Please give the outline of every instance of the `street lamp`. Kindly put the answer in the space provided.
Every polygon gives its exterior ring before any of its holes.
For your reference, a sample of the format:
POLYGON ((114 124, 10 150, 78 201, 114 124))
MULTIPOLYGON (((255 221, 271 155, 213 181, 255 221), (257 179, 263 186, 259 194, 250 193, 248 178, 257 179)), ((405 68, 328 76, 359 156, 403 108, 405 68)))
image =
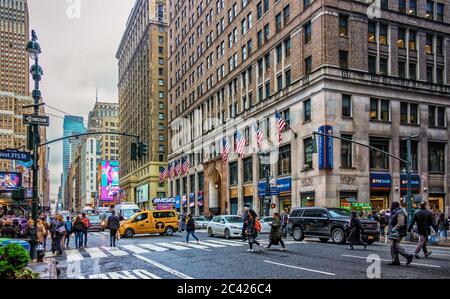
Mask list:
MULTIPOLYGON (((32 92, 32 96, 34 100, 34 110, 33 115, 36 116, 40 113, 38 110, 40 105, 39 102, 41 98, 41 93, 39 89, 39 82, 43 76, 43 72, 42 68, 38 64, 39 55, 41 54, 41 50, 36 33, 33 29, 32 32, 32 38, 27 44, 26 50, 28 53, 31 59, 33 59, 35 63, 30 67, 30 73, 35 83, 34 89, 32 92)), ((38 200, 38 168, 39 170, 38 161, 39 160, 38 153, 38 146, 40 142, 39 133, 39 124, 32 124, 33 142, 32 141, 33 148, 33 154, 32 177, 33 180, 32 185, 32 218, 37 226, 38 200)), ((30 249, 33 257, 35 256, 35 245, 32 245, 30 249)))

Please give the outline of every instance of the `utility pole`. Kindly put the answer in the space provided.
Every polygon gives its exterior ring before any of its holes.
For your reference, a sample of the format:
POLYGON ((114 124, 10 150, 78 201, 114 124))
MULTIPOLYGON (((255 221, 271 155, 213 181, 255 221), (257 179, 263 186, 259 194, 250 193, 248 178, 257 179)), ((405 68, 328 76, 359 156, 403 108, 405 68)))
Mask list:
POLYGON ((412 162, 412 157, 411 142, 411 138, 409 135, 406 140, 407 142, 407 162, 408 160, 407 167, 407 211, 408 215, 407 220, 408 228, 411 223, 413 218, 412 211, 411 187, 411 182, 412 162))

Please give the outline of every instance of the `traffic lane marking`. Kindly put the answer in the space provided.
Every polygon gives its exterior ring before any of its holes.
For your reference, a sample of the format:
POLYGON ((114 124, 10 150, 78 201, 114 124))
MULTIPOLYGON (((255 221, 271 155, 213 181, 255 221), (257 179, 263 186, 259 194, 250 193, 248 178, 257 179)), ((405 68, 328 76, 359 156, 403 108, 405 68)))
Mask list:
POLYGON ((141 248, 135 245, 131 245, 131 244, 129 245, 121 245, 121 247, 131 251, 138 254, 146 253, 151 252, 146 249, 141 248))
POLYGON ((193 277, 187 275, 169 267, 152 260, 149 259, 143 256, 136 254, 132 255, 152 265, 178 277, 184 279, 193 279, 193 277))
POLYGON ((188 243, 188 244, 178 241, 172 242, 175 244, 183 245, 185 246, 194 248, 206 251, 213 251, 211 250, 207 248, 209 247, 198 244, 196 244, 188 243))
POLYGON ((330 276, 336 276, 336 274, 334 273, 317 270, 313 269, 296 266, 285 264, 280 263, 267 260, 264 260, 265 263, 269 263, 272 264, 286 267, 296 269, 305 271, 310 272, 322 274, 330 276))
MULTIPOLYGON (((437 268, 441 268, 441 266, 437 265, 424 264, 420 263, 414 263, 414 262, 409 265, 414 265, 428 267, 437 268)), ((363 259, 367 260, 368 257, 357 256, 353 255, 342 255, 340 256, 354 258, 363 259)), ((375 260, 391 262, 391 260, 387 259, 376 259, 372 258, 369 260, 375 260)))
POLYGON ((90 255, 90 257, 94 259, 99 258, 104 258, 108 256, 99 248, 97 247, 87 247, 83 249, 90 255))
POLYGON ((162 278, 146 270, 140 269, 135 269, 131 271, 131 272, 126 270, 122 271, 111 272, 105 273, 80 275, 79 274, 78 279, 140 279, 160 279, 162 278))
POLYGON ((155 244, 162 247, 165 247, 176 250, 188 250, 192 248, 181 246, 167 242, 160 242, 155 244))
POLYGON ((116 247, 109 247, 103 246, 102 248, 110 253, 114 256, 125 256, 130 255, 127 252, 123 251, 116 247))
POLYGON ((74 249, 75 250, 65 250, 66 256, 67 263, 68 262, 74 262, 83 260, 84 258, 80 252, 78 250, 74 249))

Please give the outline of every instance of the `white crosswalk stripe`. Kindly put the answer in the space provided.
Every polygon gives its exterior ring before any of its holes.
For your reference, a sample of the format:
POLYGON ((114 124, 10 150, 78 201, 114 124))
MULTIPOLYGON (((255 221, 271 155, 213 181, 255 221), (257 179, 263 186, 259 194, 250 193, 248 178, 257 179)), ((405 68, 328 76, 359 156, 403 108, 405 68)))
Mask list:
POLYGON ((84 258, 80 252, 78 252, 80 251, 75 249, 73 250, 67 250, 65 251, 67 259, 67 262, 74 262, 83 260, 84 258))
POLYGON ((236 247, 247 245, 244 243, 245 244, 240 243, 230 242, 226 240, 208 240, 208 242, 212 242, 218 244, 226 245, 231 246, 238 246, 236 247))
POLYGON ((161 242, 159 243, 155 243, 158 245, 169 248, 176 250, 186 250, 191 249, 191 248, 178 245, 171 243, 165 242, 161 242))
POLYGON ((213 243, 209 242, 210 240, 207 241, 201 241, 201 244, 204 245, 216 248, 225 247, 228 245, 213 243))
POLYGON ((84 249, 90 256, 90 257, 94 259, 99 258, 103 258, 108 256, 99 248, 97 247, 88 247, 84 249))
POLYGON ((177 244, 185 246, 194 248, 199 249, 208 250, 208 247, 197 243, 189 243, 187 244, 183 242, 174 242, 172 243, 177 244))
POLYGON ((170 249, 166 248, 157 246, 153 244, 150 244, 147 243, 143 244, 137 244, 141 247, 155 251, 167 251, 170 249))
POLYGON ((139 247, 135 245, 122 245, 121 247, 131 251, 134 253, 140 254, 144 253, 148 253, 149 251, 149 250, 139 247))
POLYGON ((130 254, 124 251, 123 251, 116 247, 102 247, 103 249, 107 251, 114 256, 125 256, 130 254))

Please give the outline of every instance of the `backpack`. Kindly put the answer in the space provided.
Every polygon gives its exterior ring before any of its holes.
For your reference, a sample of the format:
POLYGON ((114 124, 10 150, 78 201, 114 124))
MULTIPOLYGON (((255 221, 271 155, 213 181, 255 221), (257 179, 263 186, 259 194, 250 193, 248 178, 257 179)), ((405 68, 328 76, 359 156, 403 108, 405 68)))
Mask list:
POLYGON ((259 220, 260 219, 255 219, 255 230, 258 232, 262 231, 261 230, 261 224, 259 220))
POLYGON ((90 221, 87 217, 85 218, 83 218, 83 223, 85 228, 87 229, 91 226, 90 221))

